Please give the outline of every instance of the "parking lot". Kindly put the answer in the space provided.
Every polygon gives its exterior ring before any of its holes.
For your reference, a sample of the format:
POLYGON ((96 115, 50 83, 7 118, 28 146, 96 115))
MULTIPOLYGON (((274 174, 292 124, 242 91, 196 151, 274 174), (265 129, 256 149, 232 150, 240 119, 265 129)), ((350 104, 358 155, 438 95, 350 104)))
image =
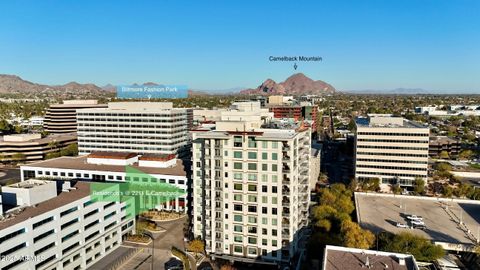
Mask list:
POLYGON ((441 242, 451 244, 462 244, 469 245, 473 243, 478 239, 480 232, 480 202, 475 201, 444 199, 428 198, 427 197, 394 195, 355 193, 356 207, 358 220, 361 226, 377 233, 384 231, 395 233, 403 231, 408 231, 423 236, 436 242, 441 242), (407 216, 414 215, 421 216, 426 226, 424 230, 419 229, 403 228, 397 227, 397 223, 409 224, 407 216), (465 225, 459 225, 461 220, 465 225))

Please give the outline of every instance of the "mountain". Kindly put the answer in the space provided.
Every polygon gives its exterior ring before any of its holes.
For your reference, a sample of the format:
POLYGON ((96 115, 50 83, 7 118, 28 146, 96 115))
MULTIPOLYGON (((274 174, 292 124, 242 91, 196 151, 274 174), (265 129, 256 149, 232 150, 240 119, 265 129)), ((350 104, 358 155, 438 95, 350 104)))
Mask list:
POLYGON ((255 89, 247 89, 240 91, 241 94, 258 95, 296 95, 319 94, 332 93, 336 91, 334 87, 327 83, 323 81, 319 80, 315 81, 301 73, 297 73, 287 78, 284 82, 278 83, 271 79, 268 79, 255 89))
POLYGON ((0 74, 0 94, 19 94, 23 96, 36 97, 43 96, 56 97, 60 98, 67 97, 90 97, 98 95, 104 92, 101 88, 93 84, 81 84, 76 82, 72 82, 62 85, 45 85, 31 82, 14 75, 10 75, 0 74))

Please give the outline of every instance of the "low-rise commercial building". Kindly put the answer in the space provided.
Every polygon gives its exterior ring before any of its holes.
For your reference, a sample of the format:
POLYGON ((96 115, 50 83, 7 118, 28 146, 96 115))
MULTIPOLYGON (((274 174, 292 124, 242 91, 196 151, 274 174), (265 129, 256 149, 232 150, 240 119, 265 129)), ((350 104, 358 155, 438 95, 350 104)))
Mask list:
POLYGON ((458 155, 461 149, 461 145, 460 141, 446 136, 438 136, 436 137, 432 137, 430 138, 429 147, 429 155, 432 157, 439 157, 442 152, 445 151, 448 155, 449 157, 453 157, 458 155))
POLYGON ((11 162, 28 162, 41 160, 45 158, 47 154, 57 152, 71 144, 76 143, 76 134, 72 133, 62 134, 50 135, 42 138, 41 134, 23 134, 5 135, 0 138, 0 162, 4 163, 11 162))
POLYGON ((128 215, 125 210, 125 203, 117 202, 103 202, 91 200, 89 183, 81 182, 64 182, 37 180, 32 179, 2 188, 3 206, 6 210, 0 218, 0 254, 3 258, 0 262, 0 268, 6 270, 42 269, 55 270, 87 269, 93 264, 120 246, 123 237, 134 229, 134 217, 128 215))
POLYGON ((158 205, 156 209, 163 209, 184 212, 187 210, 187 195, 189 182, 185 168, 182 160, 177 159, 174 155, 144 155, 140 156, 132 153, 106 152, 97 152, 89 155, 76 157, 62 157, 21 166, 21 179, 24 181, 32 178, 57 179, 73 179, 85 181, 110 182, 124 182, 126 181, 148 183, 167 183, 175 186, 185 192, 185 195, 176 198, 158 205), (142 173, 128 173, 126 168, 127 166, 142 173))

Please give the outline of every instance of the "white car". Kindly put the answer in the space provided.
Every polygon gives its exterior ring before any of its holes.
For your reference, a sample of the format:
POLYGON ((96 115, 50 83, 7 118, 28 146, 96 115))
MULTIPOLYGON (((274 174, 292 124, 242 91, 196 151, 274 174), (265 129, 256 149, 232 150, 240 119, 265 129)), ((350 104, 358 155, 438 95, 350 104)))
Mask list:
POLYGON ((424 219, 420 216, 414 215, 411 215, 407 216, 408 219, 414 221, 421 221, 424 219))
POLYGON ((401 228, 408 228, 410 227, 406 224, 402 224, 404 223, 397 222, 396 225, 396 227, 401 228))
POLYGON ((423 221, 419 220, 411 220, 410 222, 412 226, 425 226, 425 223, 423 221))

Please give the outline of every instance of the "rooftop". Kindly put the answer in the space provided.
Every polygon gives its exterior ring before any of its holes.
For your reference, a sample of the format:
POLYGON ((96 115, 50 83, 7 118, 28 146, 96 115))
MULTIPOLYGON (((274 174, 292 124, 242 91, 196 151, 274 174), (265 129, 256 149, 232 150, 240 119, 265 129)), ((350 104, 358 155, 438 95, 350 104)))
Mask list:
POLYGON ((133 153, 115 152, 93 152, 88 155, 88 158, 96 158, 115 159, 129 159, 137 156, 138 155, 133 153))
MULTIPOLYGON (((98 171, 125 172, 125 165, 100 165, 87 163, 87 158, 90 156, 80 156, 78 157, 61 157, 38 162, 29 164, 27 167, 53 168, 79 170, 98 171)), ((141 171, 148 174, 169 175, 186 176, 186 174, 183 163, 180 159, 177 159, 175 166, 166 168, 146 167, 138 166, 138 162, 133 164, 130 166, 141 171)))
POLYGON ((428 127, 419 123, 405 119, 401 117, 395 117, 391 115, 377 114, 369 114, 368 117, 357 117, 355 120, 357 126, 364 127, 371 127, 394 128, 422 128, 426 129, 428 127))
POLYGON ((6 214, 4 213, 3 219, 0 219, 0 230, 10 227, 22 222, 31 218, 56 209, 67 204, 86 197, 90 195, 90 184, 87 182, 80 182, 72 183, 72 187, 77 188, 68 192, 62 192, 55 197, 30 207, 20 208, 21 210, 14 211, 13 213, 6 214))
POLYGON ((341 269, 356 270, 370 269, 375 270, 383 270, 387 269, 398 270, 417 270, 418 268, 414 257, 411 255, 376 251, 342 247, 332 246, 327 245, 325 250, 323 270, 337 270, 341 269))
MULTIPOLYGON (((77 137, 76 133, 66 133, 64 134, 52 134, 42 138, 33 139, 24 141, 18 141, 6 140, 5 141, 3 137, 0 137, 0 147, 2 144, 9 145, 14 144, 21 145, 25 145, 40 144, 47 143, 55 141, 66 141, 74 139, 77 137)), ((24 135, 22 134, 16 134, 19 135, 24 135)))
POLYGON ((355 197, 358 220, 361 226, 375 233, 386 231, 393 233, 398 233, 403 231, 407 231, 422 236, 435 242, 454 244, 449 247, 455 249, 457 244, 471 245, 475 240, 475 236, 467 231, 476 232, 480 225, 480 201, 468 200, 461 200, 419 196, 409 196, 373 193, 362 193, 356 192, 355 197), (425 230, 405 228, 400 228, 396 226, 397 222, 404 224, 408 224, 408 215, 416 215, 422 217, 426 227, 425 230), (465 225, 459 226, 460 219, 465 225))

